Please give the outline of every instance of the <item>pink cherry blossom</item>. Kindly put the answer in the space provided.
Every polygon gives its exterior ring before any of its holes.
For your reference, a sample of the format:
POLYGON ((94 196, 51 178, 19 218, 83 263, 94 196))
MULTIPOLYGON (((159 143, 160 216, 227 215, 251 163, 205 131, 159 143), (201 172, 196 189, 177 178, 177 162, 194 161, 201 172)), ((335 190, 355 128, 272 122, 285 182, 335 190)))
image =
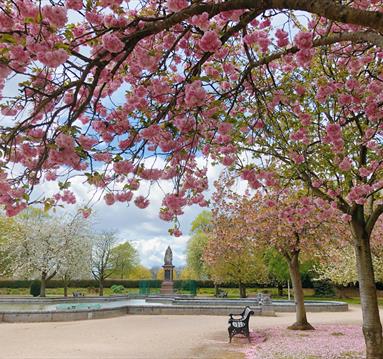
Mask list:
POLYGON ((206 91, 203 89, 201 81, 197 80, 198 81, 195 81, 191 84, 186 85, 185 90, 185 102, 187 106, 191 107, 203 105, 206 97, 206 91))
POLYGON ((345 172, 350 170, 352 165, 352 164, 351 160, 347 157, 345 157, 339 164, 339 168, 343 171, 345 172))
POLYGON ((81 10, 83 6, 83 0, 67 0, 66 3, 66 7, 69 9, 77 10, 81 10))
POLYGON ((203 30, 207 30, 209 27, 209 14, 206 12, 205 12, 200 15, 195 15, 191 18, 190 23, 198 27, 203 30))
POLYGON ((84 135, 80 135, 80 136, 78 139, 78 141, 85 150, 89 150, 92 149, 93 146, 98 143, 98 140, 92 137, 89 137, 84 135))
POLYGON ((363 167, 359 169, 359 174, 363 177, 368 177, 372 172, 372 170, 364 167, 363 167))
POLYGON ((104 48, 108 51, 112 53, 116 53, 122 51, 125 45, 124 44, 114 33, 108 33, 102 36, 102 44, 104 48))
POLYGON ((177 12, 189 6, 188 1, 184 0, 168 0, 167 3, 167 4, 169 11, 173 12, 177 12))
POLYGON ((120 202, 127 202, 131 201, 133 197, 133 192, 131 191, 127 191, 129 192, 120 192, 115 195, 116 200, 120 202))
POLYGON ((220 48, 222 44, 220 40, 216 31, 210 30, 211 31, 206 31, 199 42, 199 45, 202 50, 208 52, 214 52, 220 48))
POLYGON ((281 29, 277 29, 275 33, 275 34, 277 38, 277 46, 282 47, 286 46, 289 44, 288 33, 285 31, 281 29))
POLYGON ((313 36, 312 33, 308 32, 300 32, 294 37, 294 41, 297 47, 302 50, 308 49, 312 48, 313 44, 313 39, 312 41, 313 36))
POLYGON ((67 20, 67 13, 66 8, 58 5, 54 6, 51 6, 47 5, 42 8, 42 12, 46 19, 53 25, 58 27, 62 27, 66 24, 67 20))
POLYGON ((138 196, 134 201, 135 205, 139 208, 143 209, 147 207, 149 204, 149 200, 145 199, 146 198, 142 196, 138 196))
POLYGON ((69 54, 63 49, 58 49, 58 50, 39 52, 37 55, 37 59, 45 65, 49 66, 50 67, 55 68, 61 65, 66 62, 69 57, 69 54))
POLYGON ((107 193, 106 195, 105 193, 104 199, 106 204, 109 205, 113 205, 115 203, 116 199, 114 194, 112 193, 107 193))
POLYGON ((82 213, 83 218, 85 218, 85 219, 89 217, 91 215, 92 211, 92 209, 90 208, 84 208, 79 211, 82 213))
POLYGON ((116 174, 122 174, 126 175, 133 172, 135 167, 131 161, 125 160, 123 161, 116 162, 113 164, 113 168, 116 174))

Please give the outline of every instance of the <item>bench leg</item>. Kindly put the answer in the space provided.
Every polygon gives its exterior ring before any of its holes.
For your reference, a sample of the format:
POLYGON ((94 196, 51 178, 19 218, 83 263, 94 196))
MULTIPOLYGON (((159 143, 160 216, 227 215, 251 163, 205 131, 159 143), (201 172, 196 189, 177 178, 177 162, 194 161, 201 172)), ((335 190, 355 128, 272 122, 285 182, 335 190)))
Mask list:
POLYGON ((229 338, 229 343, 231 343, 232 339, 232 333, 230 329, 231 328, 228 328, 229 338))
POLYGON ((248 340, 249 343, 251 343, 249 330, 246 331, 246 336, 248 340))

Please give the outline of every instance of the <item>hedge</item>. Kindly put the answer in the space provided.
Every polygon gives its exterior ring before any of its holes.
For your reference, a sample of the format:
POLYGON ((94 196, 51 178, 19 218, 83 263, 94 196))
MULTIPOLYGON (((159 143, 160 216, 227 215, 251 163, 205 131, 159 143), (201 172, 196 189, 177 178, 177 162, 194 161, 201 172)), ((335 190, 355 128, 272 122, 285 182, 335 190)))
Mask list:
MULTIPOLYGON (((135 280, 106 280, 104 283, 104 288, 109 288, 114 285, 121 285, 127 288, 139 288, 139 283, 146 282, 150 288, 159 288, 161 285, 161 281, 157 280, 147 280, 143 281, 135 280)), ((0 280, 0 288, 30 288, 32 280, 0 280)), ((99 283, 95 280, 73 280, 69 282, 69 287, 76 288, 97 288, 99 283)), ((54 280, 54 279, 47 282, 47 288, 63 288, 65 283, 61 280, 54 280)), ((197 287, 202 288, 214 288, 214 282, 209 280, 199 280, 201 281, 196 281, 197 287)), ((174 286, 178 289, 187 286, 188 280, 175 280, 174 286)), ((245 286, 252 288, 261 288, 270 287, 270 284, 264 284, 250 283, 245 286)), ((239 286, 234 283, 224 283, 219 285, 220 287, 227 288, 234 288, 239 286)))
MULTIPOLYGON (((0 288, 30 288, 32 280, 0 280, 0 288)), ((145 281, 133 280, 116 280, 106 280, 104 283, 104 288, 109 288, 114 285, 121 285, 127 288, 139 288, 139 283, 145 281)), ((95 280, 73 280, 69 282, 69 287, 76 288, 97 288, 99 283, 95 280)), ((214 288, 214 282, 210 280, 200 280, 195 282, 198 288, 214 288)), ((61 280, 51 280, 47 282, 47 288, 63 288, 65 283, 61 280)), ((246 288, 264 288, 275 287, 269 283, 262 284, 255 283, 247 283, 246 288)), ((154 288, 159 288, 162 282, 158 280, 145 280, 149 287, 154 288)), ((175 280, 175 288, 180 288, 187 287, 188 280, 175 280)), ((218 286, 224 288, 237 288, 239 284, 231 283, 223 283, 218 286)), ((305 288, 313 288, 311 281, 307 281, 303 283, 305 288)), ((376 285, 377 289, 382 290, 383 288, 383 283, 377 283, 376 285)), ((358 288, 358 282, 355 285, 351 284, 348 287, 358 288)))

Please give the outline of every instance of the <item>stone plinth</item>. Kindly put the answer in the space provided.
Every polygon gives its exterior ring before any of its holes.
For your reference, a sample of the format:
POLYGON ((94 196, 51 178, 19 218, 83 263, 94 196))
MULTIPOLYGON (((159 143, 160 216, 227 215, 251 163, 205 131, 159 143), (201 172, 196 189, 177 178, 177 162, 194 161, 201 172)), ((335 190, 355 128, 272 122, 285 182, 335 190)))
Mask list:
POLYGON ((173 272, 174 266, 171 264, 166 264, 163 266, 164 270, 164 280, 161 284, 160 294, 173 294, 174 292, 174 287, 173 289, 174 284, 173 279, 173 272))
POLYGON ((174 267, 172 264, 172 257, 173 259, 172 252, 170 247, 169 245, 165 253, 163 269, 164 269, 164 280, 161 285, 160 294, 168 295, 174 293, 173 282, 173 271, 174 267))
POLYGON ((163 281, 161 285, 160 294, 172 294, 174 293, 174 289, 173 287, 174 283, 169 281, 163 281))

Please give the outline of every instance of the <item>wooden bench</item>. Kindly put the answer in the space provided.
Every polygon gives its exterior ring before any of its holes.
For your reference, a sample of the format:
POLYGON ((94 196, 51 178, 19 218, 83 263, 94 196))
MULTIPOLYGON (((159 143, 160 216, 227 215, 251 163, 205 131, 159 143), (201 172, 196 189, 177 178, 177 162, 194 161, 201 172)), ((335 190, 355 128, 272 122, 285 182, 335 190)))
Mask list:
POLYGON ((238 314, 229 314, 230 317, 228 321, 229 325, 228 329, 229 335, 229 342, 231 343, 232 338, 234 335, 241 334, 245 335, 248 339, 249 343, 250 341, 249 328, 249 323, 250 315, 253 315, 254 313, 249 306, 246 306, 242 313, 238 314), (238 318, 233 318, 236 317, 238 318))

